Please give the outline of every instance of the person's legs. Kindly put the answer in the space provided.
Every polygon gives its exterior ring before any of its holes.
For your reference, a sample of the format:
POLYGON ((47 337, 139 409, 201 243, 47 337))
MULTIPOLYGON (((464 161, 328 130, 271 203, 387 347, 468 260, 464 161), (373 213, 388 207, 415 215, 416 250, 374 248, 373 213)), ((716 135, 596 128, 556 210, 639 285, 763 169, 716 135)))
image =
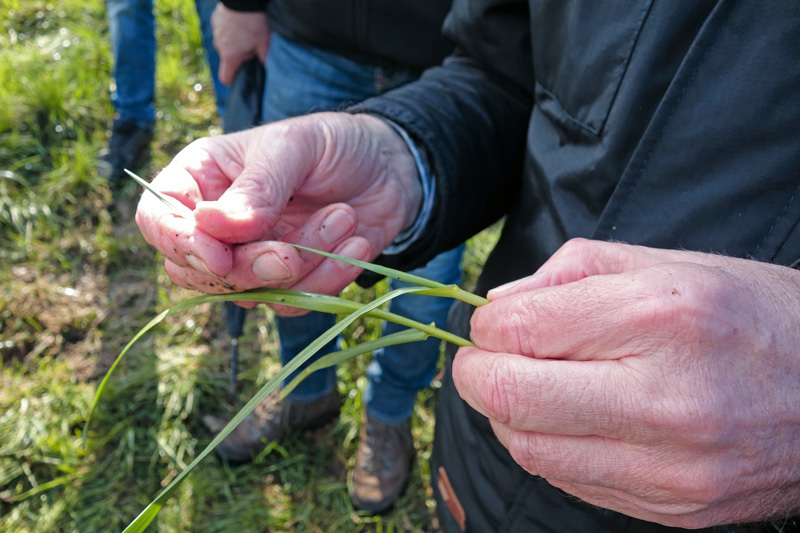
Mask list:
POLYGON ((270 42, 270 47, 266 63, 267 74, 262 111, 262 118, 265 123, 315 112, 341 109, 377 94, 374 85, 376 67, 358 63, 338 55, 320 49, 296 44, 273 32, 270 42))
MULTIPOLYGON (((428 385, 433 377, 439 357, 440 341, 432 339, 419 344, 392 346, 378 351, 368 369, 369 384, 365 397, 366 412, 353 473, 352 503, 358 508, 373 512, 381 512, 389 508, 402 491, 407 479, 413 442, 410 429, 410 417, 418 391, 428 385)), ((262 118, 267 122, 318 111, 339 109, 413 81, 419 73, 400 68, 386 68, 358 63, 329 52, 297 45, 273 34, 266 67, 267 82, 262 108, 262 118)), ((391 301, 390 308, 393 312, 425 323, 434 322, 444 327, 451 300, 408 295, 391 301)), ((282 343, 287 322, 292 324, 292 347, 282 346, 282 358, 285 363, 334 323, 333 317, 318 318, 312 314, 296 318, 278 319, 282 343)), ((414 273, 445 283, 459 283, 461 276, 460 261, 463 246, 442 254, 414 273)), ((330 377, 317 377, 309 388, 320 394, 319 383, 335 377, 334 368, 316 373, 330 372, 330 377)), ((392 333, 403 328, 388 322, 383 333, 392 333)), ((401 283, 392 281, 393 289, 401 283)))
MULTIPOLYGON (((410 429, 410 416, 417 393, 431 382, 439 357, 439 341, 429 340, 422 344, 389 347, 376 353, 368 371, 369 387, 366 393, 366 417, 356 462, 352 500, 357 507, 374 512, 386 510, 401 492, 408 475, 409 453, 413 447, 410 429)), ((273 33, 266 65, 266 80, 262 109, 262 122, 269 122, 317 111, 340 109, 414 80, 418 74, 404 69, 361 64, 329 52, 296 44, 273 33)), ((335 316, 311 313, 300 317, 276 319, 281 341, 281 357, 284 365, 335 322, 335 316)), ((291 393, 283 407, 275 406, 275 412, 285 413, 286 406, 311 406, 328 399, 335 388, 335 369, 331 367, 312 374, 291 393)), ((392 311, 425 323, 432 322, 444 327, 451 300, 408 295, 391 302, 392 311)), ((461 275, 460 263, 463 246, 439 256, 415 273, 446 283, 458 283, 461 275)), ((312 361, 335 349, 335 344, 330 342, 312 361)), ((401 329, 393 324, 386 324, 386 334, 401 329)), ((254 432, 260 438, 263 433, 254 432)))
MULTIPOLYGON (((344 101, 354 102, 370 96, 371 71, 365 71, 353 63, 322 51, 297 45, 273 33, 266 65, 266 78, 262 109, 262 122, 270 122, 319 110, 336 108, 344 101)), ((335 367, 330 367, 311 374, 290 393, 286 400, 280 401, 274 396, 265 401, 216 448, 217 454, 232 462, 243 462, 263 448, 264 441, 280 438, 290 431, 328 420, 337 413, 339 408, 335 367)), ((300 317, 275 317, 281 343, 281 362, 286 364, 299 354, 304 348, 335 323, 335 315, 323 313, 310 313, 300 317)), ((216 433, 224 425, 224 421, 210 416, 204 419, 209 428, 216 433)), ((336 349, 336 341, 332 341, 303 366, 336 349)), ((288 383, 297 375, 296 371, 283 383, 288 383)))
MULTIPOLYGON (((417 393, 429 384, 434 375, 439 358, 441 342, 436 338, 421 342, 392 346, 376 351, 367 370, 368 386, 365 395, 365 423, 362 429, 353 472, 353 488, 351 499, 355 507, 372 512, 382 512, 390 507, 402 491, 407 480, 413 443, 410 430, 410 420, 417 393)), ((433 323, 445 329, 452 300, 418 295, 405 295, 390 301, 390 311, 424 323, 433 323)), ((437 256, 423 267, 410 272, 446 284, 459 284, 461 277, 460 261, 464 248, 464 244, 437 256)), ((388 321, 383 330, 384 335, 400 331, 403 327, 388 321)), ((392 279, 392 289, 407 285, 392 279)))
POLYGON ((202 41, 212 80, 218 116, 223 117, 225 113, 225 105, 229 91, 228 87, 221 83, 218 77, 218 73, 220 61, 218 53, 213 44, 213 29, 211 23, 211 16, 219 0, 195 0, 196 9, 199 17, 202 36, 202 41))
POLYGON ((107 0, 106 4, 114 61, 114 69, 115 89, 112 95, 112 101, 119 119, 125 121, 132 121, 141 127, 147 126, 151 127, 155 119, 154 97, 155 91, 155 55, 156 51, 155 30, 155 23, 152 0, 107 0))
POLYGON ((155 118, 154 98, 155 88, 155 23, 152 0, 107 0, 106 5, 114 59, 114 71, 115 89, 112 94, 112 100, 116 113, 107 150, 101 157, 98 171, 113 184, 126 178, 123 169, 137 170, 146 157, 152 137, 155 118))

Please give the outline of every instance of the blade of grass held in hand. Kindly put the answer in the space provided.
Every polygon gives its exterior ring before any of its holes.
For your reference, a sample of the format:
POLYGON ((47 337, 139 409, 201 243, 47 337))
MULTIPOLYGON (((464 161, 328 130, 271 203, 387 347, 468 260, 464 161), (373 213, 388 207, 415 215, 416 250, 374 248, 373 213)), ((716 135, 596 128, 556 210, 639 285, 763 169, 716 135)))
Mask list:
POLYGON ((341 261, 354 266, 357 266, 369 271, 404 282, 433 289, 453 288, 453 295, 441 294, 439 296, 447 296, 458 299, 476 306, 480 306, 488 303, 488 300, 479 296, 464 290, 455 285, 447 285, 402 271, 379 265, 354 259, 292 243, 288 243, 297 248, 323 256, 341 261))
POLYGON ((188 474, 242 421, 261 403, 278 384, 357 319, 386 302, 400 295, 419 292, 425 289, 418 287, 407 287, 394 290, 363 306, 340 321, 324 333, 288 363, 270 380, 259 390, 256 394, 198 455, 187 467, 175 477, 172 481, 125 529, 122 533, 139 533, 145 530, 188 474))
MULTIPOLYGON (((256 394, 218 434, 212 441, 129 525, 123 533, 144 531, 187 475, 242 421, 287 377, 355 320, 366 315, 393 321, 414 328, 400 333, 365 343, 351 349, 327 355, 315 363, 315 369, 335 364, 365 352, 393 344, 423 340, 429 335, 463 346, 472 345, 469 341, 438 328, 433 324, 423 324, 378 308, 382 304, 400 295, 415 293, 422 295, 456 298, 476 306, 483 305, 487 300, 466 291, 455 285, 446 285, 385 267, 351 259, 296 245, 299 248, 349 263, 417 286, 397 289, 365 305, 336 297, 283 289, 256 289, 235 294, 205 295, 190 299, 160 313, 135 335, 118 356, 99 386, 90 410, 82 436, 85 444, 90 421, 109 378, 123 357, 135 342, 170 314, 207 302, 240 300, 279 304, 338 314, 350 313, 317 339, 285 366, 259 390, 256 394)), ((125 170, 139 183, 173 210, 178 208, 136 175, 125 170)), ((287 386, 286 394, 313 370, 309 370, 287 386)))
MULTIPOLYGON (((279 304, 314 311, 343 315, 351 313, 361 308, 363 304, 339 297, 306 292, 288 289, 278 289, 264 288, 250 290, 238 293, 199 296, 186 301, 181 304, 181 309, 207 303, 230 301, 243 301, 279 304)), ((372 309, 365 315, 394 322, 400 325, 420 330, 431 336, 450 342, 458 346, 474 346, 470 341, 437 327, 433 324, 425 324, 382 309, 372 309)), ((439 289, 428 289, 421 286, 416 294, 453 298, 455 293, 454 286, 445 286, 439 289)))
POLYGON ((147 191, 155 196, 166 205, 173 211, 178 211, 179 209, 176 204, 175 204, 166 197, 154 189, 150 184, 140 177, 134 173, 127 169, 123 169, 126 173, 147 191))
MULTIPOLYGON (((228 294, 203 295, 192 298, 167 309, 154 318, 137 333, 119 354, 99 385, 89 411, 82 435, 82 443, 84 447, 93 415, 108 381, 124 356, 138 340, 171 314, 203 304, 228 301, 245 301, 286 305, 303 309, 341 315, 357 312, 366 305, 338 297, 285 289, 272 289, 266 288, 228 294)), ((458 336, 429 324, 425 324, 378 308, 372 308, 364 313, 369 316, 394 322, 404 326, 416 329, 426 334, 452 343, 458 346, 472 346, 471 342, 458 336)), ((443 286, 439 289, 427 289, 423 287, 416 288, 415 293, 436 296, 453 297, 453 286, 443 286)))

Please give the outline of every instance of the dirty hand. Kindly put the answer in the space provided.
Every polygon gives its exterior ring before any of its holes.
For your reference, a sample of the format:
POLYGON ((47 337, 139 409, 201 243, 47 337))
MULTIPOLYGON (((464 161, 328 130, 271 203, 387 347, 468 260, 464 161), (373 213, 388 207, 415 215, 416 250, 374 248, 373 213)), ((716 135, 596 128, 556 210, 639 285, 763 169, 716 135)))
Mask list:
MULTIPOLYGON (((164 254, 167 273, 176 284, 210 293, 238 291, 266 286, 335 294, 356 278, 361 269, 291 247, 287 242, 308 246, 359 260, 372 260, 405 228, 412 224, 421 204, 421 189, 414 161, 404 141, 390 126, 373 116, 341 113, 321 113, 279 122, 233 134, 202 138, 186 147, 152 182, 152 187, 181 204, 176 213, 150 193, 142 194, 135 218, 146 240, 164 254)), ((303 311, 280 309, 281 314, 299 314, 303 311)))
POLYGON ((264 64, 269 47, 270 33, 266 13, 262 11, 252 12, 241 12, 230 9, 219 3, 214 10, 211 20, 213 31, 214 46, 220 57, 218 76, 221 82, 226 85, 231 85, 236 72, 245 61, 255 56, 264 64))
POLYGON ((472 338, 477 347, 460 349, 453 364, 453 377, 461 397, 490 420, 497 437, 525 470, 590 503, 661 524, 691 528, 790 516, 800 511, 800 272, 780 266, 701 253, 660 250, 576 239, 563 246, 536 274, 488 293, 491 302, 477 310, 472 320, 472 338))

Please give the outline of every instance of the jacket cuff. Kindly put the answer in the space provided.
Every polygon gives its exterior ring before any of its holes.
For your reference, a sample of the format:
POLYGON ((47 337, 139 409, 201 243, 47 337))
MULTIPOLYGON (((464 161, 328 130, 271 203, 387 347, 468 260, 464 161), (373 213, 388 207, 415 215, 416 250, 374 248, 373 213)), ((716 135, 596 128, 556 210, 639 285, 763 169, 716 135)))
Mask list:
POLYGON ((261 12, 266 10, 267 0, 220 0, 225 7, 234 11, 247 12, 261 12))

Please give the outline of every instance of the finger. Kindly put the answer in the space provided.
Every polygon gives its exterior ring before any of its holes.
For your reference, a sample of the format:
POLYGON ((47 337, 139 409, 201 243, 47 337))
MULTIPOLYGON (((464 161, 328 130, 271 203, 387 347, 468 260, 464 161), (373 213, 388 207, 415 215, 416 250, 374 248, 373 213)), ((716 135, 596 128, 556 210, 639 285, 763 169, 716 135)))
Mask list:
POLYGON ((682 252, 583 239, 572 239, 566 243, 533 275, 506 284, 489 291, 487 296, 491 301, 512 294, 533 290, 538 288, 566 284, 596 275, 617 274, 667 262, 685 262, 690 257, 700 262, 707 260, 708 254, 682 252))
POLYGON ((241 58, 237 57, 235 61, 222 56, 220 58, 220 65, 218 71, 218 75, 219 79, 224 85, 229 86, 232 84, 235 74, 242 62, 241 58))
POLYGON ((655 512, 667 508, 682 512, 692 512, 706 505, 707 493, 696 488, 708 486, 711 474, 702 461, 687 463, 660 451, 655 454, 644 447, 599 436, 570 436, 514 431, 500 424, 492 423, 493 431, 517 463, 530 473, 543 477, 556 486, 569 489, 570 493, 592 503, 631 510, 655 512))
POLYGON ((726 468, 725 461, 690 460, 685 457, 672 456, 661 447, 648 448, 598 436, 568 436, 514 431, 498 423, 492 423, 493 431, 517 463, 530 473, 543 477, 551 484, 589 503, 608 509, 612 509, 637 518, 686 527, 691 523, 690 517, 702 512, 713 505, 714 485, 721 481, 717 470, 726 468))
POLYGON ((492 353, 472 347, 459 348, 453 363, 453 379, 460 396, 473 408, 488 418, 517 430, 568 435, 599 435, 614 438, 642 431, 649 434, 650 430, 631 427, 633 422, 643 410, 637 405, 651 400, 647 397, 634 395, 628 382, 624 379, 625 363, 617 361, 596 361, 584 362, 532 359, 514 354, 492 353))
POLYGON ((712 525, 708 522, 700 522, 696 508, 683 515, 683 508, 696 506, 684 506, 683 502, 677 501, 672 504, 657 505, 623 490, 574 482, 567 482, 548 478, 549 483, 555 487, 583 501, 604 509, 609 509, 637 519, 653 522, 666 526, 691 529, 712 525))
POLYGON ((213 276, 225 276, 232 268, 232 252, 230 246, 217 240, 198 230, 191 218, 172 212, 151 195, 147 193, 142 199, 137 210, 136 220, 146 241, 155 247, 169 260, 180 266, 193 268, 213 276))
POLYGON ((158 174, 151 184, 157 190, 178 200, 190 209, 194 210, 199 202, 217 200, 230 186, 233 179, 241 173, 242 165, 235 156, 235 149, 228 136, 218 136, 213 138, 198 139, 179 152, 168 166, 158 174))
POLYGON ((637 448, 617 440, 594 435, 576 436, 519 431, 497 422, 491 422, 492 429, 496 437, 508 450, 513 459, 528 472, 551 481, 558 481, 566 483, 580 483, 597 487, 613 488, 632 483, 641 478, 642 469, 652 465, 637 448))
POLYGON ((266 38, 258 41, 256 44, 256 55, 263 66, 266 62, 266 58, 268 54, 270 39, 270 33, 267 25, 266 32, 266 38))
MULTIPOLYGON (((293 289, 308 292, 333 295, 337 294, 358 277, 363 269, 338 260, 327 258, 307 276, 291 287, 293 289)), ((372 251, 368 241, 359 237, 352 237, 335 249, 333 253, 342 256, 367 262, 371 257, 372 251)), ((275 312, 284 316, 294 316, 305 314, 305 310, 272 305, 275 312)))
POLYGON ((180 286, 188 289, 200 291, 209 294, 221 294, 235 291, 223 278, 207 273, 190 266, 181 266, 168 259, 165 262, 165 269, 167 274, 174 283, 180 286))
POLYGON ((690 309, 693 294, 698 293, 691 281, 664 275, 661 265, 654 268, 614 275, 593 276, 575 282, 502 297, 478 308, 471 319, 471 338, 476 345, 491 351, 515 353, 540 358, 565 358, 578 360, 615 359, 655 351, 674 339, 675 333, 690 324, 696 313, 690 309))
MULTIPOLYGON (((223 292, 238 292, 260 287, 289 288, 307 276, 326 259, 321 255, 300 249, 285 242, 268 241, 230 247, 232 251, 231 266, 224 277, 207 267, 197 255, 190 254, 182 257, 176 253, 176 259, 169 258, 173 264, 168 272, 173 280, 183 286, 210 293, 223 292)), ((328 252, 345 243, 356 232, 357 220, 354 211, 345 204, 335 204, 321 209, 310 218, 305 226, 287 235, 298 244, 328 252)), ((346 268, 338 267, 339 274, 324 283, 318 281, 312 284, 318 287, 339 290, 353 279, 355 275, 345 281, 340 277, 352 275, 346 268)), ((357 254, 360 260, 370 253, 369 244, 360 239, 355 248, 342 248, 345 252, 357 254)), ((328 269, 331 276, 337 269, 328 269)), ((182 233, 176 232, 179 238, 182 233)))
POLYGON ((305 225, 286 235, 283 241, 270 241, 238 246, 234 248, 234 266, 226 280, 239 290, 265 286, 285 288, 291 287, 307 276, 326 259, 318 254, 299 249, 289 243, 296 244, 328 252, 334 250, 354 234, 358 226, 356 214, 347 204, 333 204, 319 210, 307 220, 305 225))
POLYGON ((225 136, 228 142, 237 147, 238 152, 230 155, 242 163, 242 171, 236 176, 232 176, 232 183, 217 200, 198 203, 194 211, 195 220, 200 228, 211 236, 228 243, 244 243, 271 240, 281 237, 272 230, 303 180, 311 173, 317 158, 315 136, 319 133, 292 122, 271 124, 267 126, 225 136))

